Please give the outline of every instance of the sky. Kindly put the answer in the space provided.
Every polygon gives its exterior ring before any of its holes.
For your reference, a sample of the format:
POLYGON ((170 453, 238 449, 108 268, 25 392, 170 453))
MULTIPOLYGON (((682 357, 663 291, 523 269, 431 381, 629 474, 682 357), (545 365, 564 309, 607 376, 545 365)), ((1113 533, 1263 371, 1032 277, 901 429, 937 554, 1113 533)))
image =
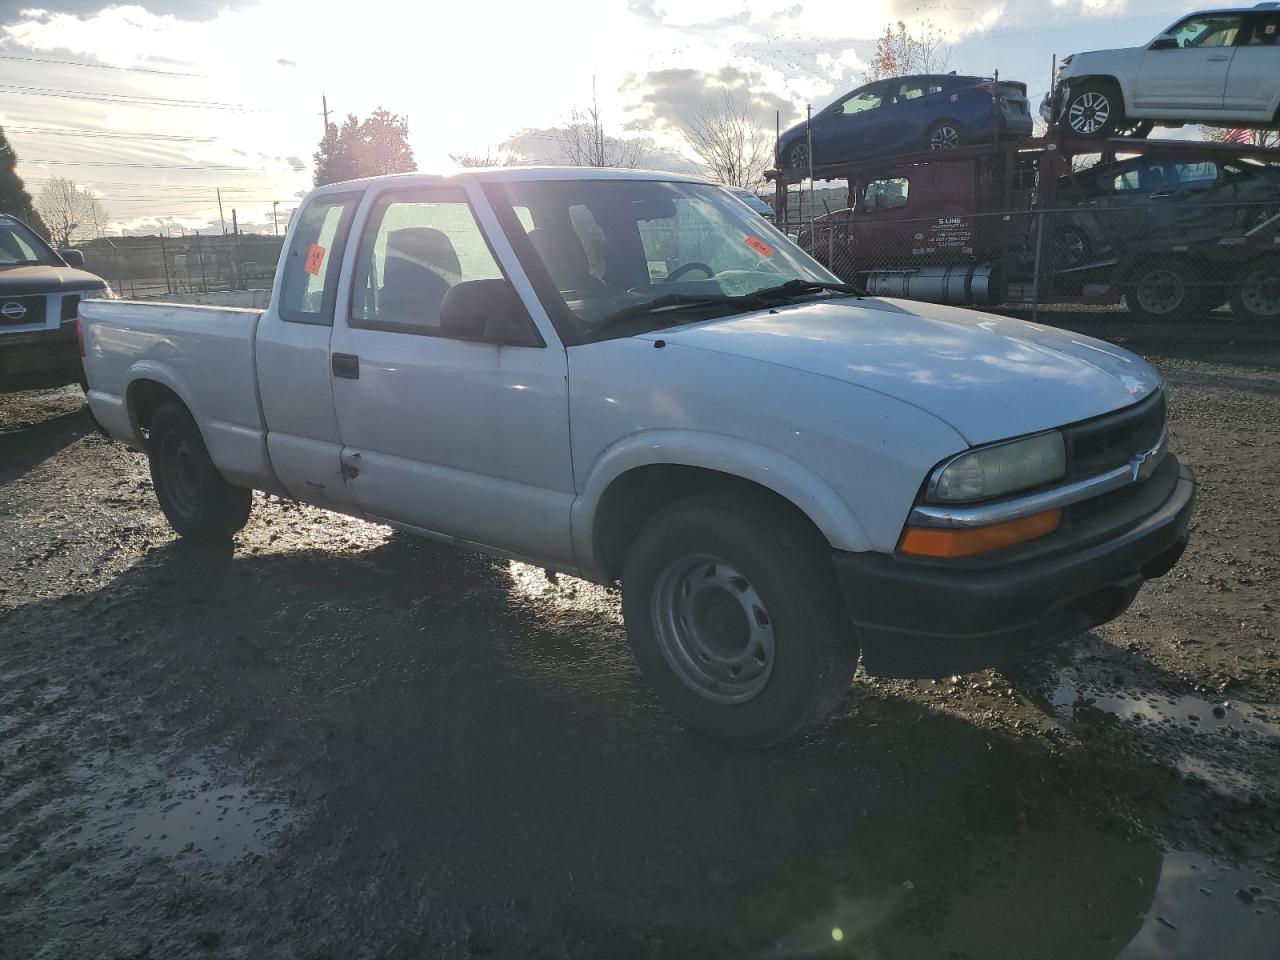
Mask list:
POLYGON ((723 87, 749 95, 762 111, 781 113, 783 128, 860 83, 877 37, 891 21, 934 22, 953 44, 952 69, 1027 82, 1034 107, 1048 88, 1052 55, 1144 43, 1196 3, 1143 0, 642 0, 414 2, 387 0, 154 0, 124 5, 94 0, 0 0, 0 123, 20 156, 19 172, 34 195, 48 177, 66 177, 93 190, 106 210, 112 234, 222 230, 215 190, 220 187, 227 225, 233 208, 244 230, 271 232, 274 200, 281 227, 311 183, 312 157, 323 130, 322 95, 336 119, 382 107, 407 116, 419 169, 452 170, 451 154, 492 154, 513 141, 523 153, 554 160, 550 129, 569 121, 596 96, 608 132, 650 139, 652 164, 689 169, 692 162, 678 132, 680 118, 723 87))

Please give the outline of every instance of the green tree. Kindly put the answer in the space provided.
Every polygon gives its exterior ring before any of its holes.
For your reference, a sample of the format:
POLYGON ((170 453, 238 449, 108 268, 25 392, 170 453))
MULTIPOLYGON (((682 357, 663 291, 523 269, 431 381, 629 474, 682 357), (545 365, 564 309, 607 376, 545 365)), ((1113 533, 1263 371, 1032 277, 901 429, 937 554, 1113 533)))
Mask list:
POLYGON ((340 126, 330 122, 315 154, 315 186, 365 177, 396 173, 411 172, 417 169, 412 149, 408 141, 408 120, 380 107, 362 122, 355 114, 349 114, 340 126))
POLYGON ((42 219, 35 209, 33 199, 26 189, 24 182, 16 173, 18 157, 6 138, 2 127, 0 127, 0 213, 13 216, 26 222, 48 240, 48 231, 42 219))

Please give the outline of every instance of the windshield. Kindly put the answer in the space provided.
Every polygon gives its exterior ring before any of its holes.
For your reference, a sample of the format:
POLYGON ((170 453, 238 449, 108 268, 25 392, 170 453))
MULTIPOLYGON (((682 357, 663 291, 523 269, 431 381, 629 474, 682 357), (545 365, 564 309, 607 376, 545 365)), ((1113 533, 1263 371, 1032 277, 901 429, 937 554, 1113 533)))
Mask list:
MULTIPOLYGON (((661 313, 637 320, 631 312, 662 297, 742 297, 795 280, 838 284, 838 280, 766 221, 716 186, 690 183, 632 180, 521 181, 489 186, 489 197, 515 236, 512 241, 530 273, 547 278, 540 291, 560 315, 557 324, 571 343, 669 326, 675 318, 661 313), (631 322, 619 330, 612 321, 626 314, 631 322)), ((681 314, 681 321, 699 318, 681 314)))
POLYGON ((0 216, 0 266, 40 264, 41 265, 57 265, 58 261, 43 241, 29 228, 20 222, 9 217, 0 216))

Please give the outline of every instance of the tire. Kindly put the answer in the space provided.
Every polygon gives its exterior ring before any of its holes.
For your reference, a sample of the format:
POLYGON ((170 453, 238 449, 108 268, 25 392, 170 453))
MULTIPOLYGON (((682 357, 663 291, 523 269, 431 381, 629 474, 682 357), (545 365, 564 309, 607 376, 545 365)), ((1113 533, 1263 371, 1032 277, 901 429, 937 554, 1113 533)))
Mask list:
POLYGON ((626 555, 622 583, 624 619, 637 663, 666 706, 682 724, 717 739, 744 746, 766 746, 784 740, 806 726, 825 718, 849 689, 859 651, 835 579, 827 545, 785 509, 763 495, 722 493, 685 498, 659 512, 643 527, 626 555))
POLYGON ((809 165, 809 150, 808 143, 802 139, 790 145, 785 152, 786 166, 792 169, 807 169, 809 165))
POLYGON ((1232 283, 1230 300, 1232 311, 1239 318, 1259 322, 1280 323, 1280 256, 1272 256, 1258 259, 1246 264, 1237 272, 1232 283))
POLYGON ((228 483, 213 464, 198 428, 186 408, 174 401, 159 406, 151 418, 147 445, 152 479, 158 501, 170 525, 182 537, 203 542, 225 543, 245 525, 251 512, 252 491, 228 483))
POLYGON ((1141 264, 1130 274, 1124 288, 1127 307, 1134 318, 1147 322, 1167 322, 1185 319, 1205 309, 1205 293, 1198 288, 1199 274, 1187 264, 1177 260, 1153 260, 1141 264))
POLYGON ((924 139, 924 150, 938 150, 953 149, 962 145, 964 141, 964 130, 958 122, 948 119, 943 119, 933 124, 926 133, 924 139))
POLYGON ((1124 124, 1124 111, 1120 94, 1113 84, 1102 81, 1087 81, 1071 91, 1063 113, 1063 121, 1074 136, 1102 139, 1113 136, 1124 124))
POLYGON ((1087 262, 1092 252, 1092 243, 1086 231, 1078 226, 1068 225, 1053 230, 1052 249, 1053 265, 1056 270, 1064 270, 1073 268, 1087 262))

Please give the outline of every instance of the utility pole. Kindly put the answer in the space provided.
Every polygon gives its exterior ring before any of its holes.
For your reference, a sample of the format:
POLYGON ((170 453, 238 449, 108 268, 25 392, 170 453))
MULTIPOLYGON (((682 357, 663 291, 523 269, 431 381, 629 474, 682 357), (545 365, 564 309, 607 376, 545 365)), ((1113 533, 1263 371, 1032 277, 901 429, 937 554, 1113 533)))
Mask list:
POLYGON ((216 188, 222 231, 222 235, 226 237, 226 227, 225 218, 223 214, 223 209, 220 192, 220 188, 216 188))
POLYGON ((234 236, 239 236, 237 213, 236 209, 233 207, 232 214, 232 232, 234 236))
POLYGON ((272 200, 273 216, 273 231, 276 236, 279 236, 277 212, 278 201, 272 200))
POLYGON ((322 90, 322 111, 324 126, 323 137, 327 137, 329 124, 329 109, 327 106, 327 96, 322 90))

